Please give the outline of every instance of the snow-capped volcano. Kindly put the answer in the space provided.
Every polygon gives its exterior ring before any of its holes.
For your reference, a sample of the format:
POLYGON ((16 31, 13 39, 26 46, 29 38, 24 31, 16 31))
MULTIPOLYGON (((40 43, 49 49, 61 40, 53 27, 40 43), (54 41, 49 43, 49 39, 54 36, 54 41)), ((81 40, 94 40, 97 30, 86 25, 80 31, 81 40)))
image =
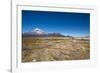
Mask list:
POLYGON ((26 32, 21 35, 24 37, 53 37, 51 36, 56 37, 65 36, 59 33, 50 33, 46 32, 41 29, 37 28, 36 28, 34 29, 30 32, 26 32))
POLYGON ((38 28, 36 28, 32 31, 34 35, 35 34, 40 35, 46 34, 44 31, 38 28))

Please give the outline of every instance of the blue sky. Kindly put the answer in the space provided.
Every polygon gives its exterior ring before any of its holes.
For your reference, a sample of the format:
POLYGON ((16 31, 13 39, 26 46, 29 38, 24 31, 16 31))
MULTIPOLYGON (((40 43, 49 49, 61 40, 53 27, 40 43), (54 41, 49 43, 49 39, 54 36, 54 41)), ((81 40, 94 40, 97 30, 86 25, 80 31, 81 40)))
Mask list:
POLYGON ((36 11, 26 10, 22 10, 22 32, 31 32, 33 29, 38 28, 42 29, 43 30, 48 33, 57 32, 58 32, 65 35, 78 36, 88 36, 90 33, 90 14, 88 13, 78 13, 72 12, 74 13, 70 12, 52 12, 48 11, 50 12, 46 11, 36 11))

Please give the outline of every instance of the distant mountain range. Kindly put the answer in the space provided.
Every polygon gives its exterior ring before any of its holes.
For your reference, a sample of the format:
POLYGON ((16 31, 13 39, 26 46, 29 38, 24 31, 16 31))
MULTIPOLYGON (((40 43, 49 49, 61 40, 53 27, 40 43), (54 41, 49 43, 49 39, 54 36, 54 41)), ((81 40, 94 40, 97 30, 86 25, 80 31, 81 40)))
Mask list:
POLYGON ((36 28, 31 32, 22 33, 22 36, 25 37, 53 37, 51 36, 56 37, 66 37, 60 33, 48 33, 42 30, 43 29, 36 28))
POLYGON ((75 37, 68 35, 67 36, 57 32, 49 33, 46 32, 41 29, 37 28, 33 29, 33 30, 34 31, 22 33, 22 37, 66 37, 70 38, 83 39, 89 39, 91 37, 89 36, 85 36, 79 37, 75 37))

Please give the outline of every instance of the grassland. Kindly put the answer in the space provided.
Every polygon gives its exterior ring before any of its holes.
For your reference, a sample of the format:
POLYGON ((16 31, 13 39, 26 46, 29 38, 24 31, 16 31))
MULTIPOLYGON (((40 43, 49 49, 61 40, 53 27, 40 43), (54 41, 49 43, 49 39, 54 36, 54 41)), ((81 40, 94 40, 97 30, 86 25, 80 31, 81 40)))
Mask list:
POLYGON ((22 60, 23 64, 25 62, 33 62, 48 61, 56 61, 71 60, 82 60, 89 59, 90 57, 90 40, 88 39, 77 39, 73 38, 61 37, 30 37, 24 38, 23 36, 22 41, 22 60))

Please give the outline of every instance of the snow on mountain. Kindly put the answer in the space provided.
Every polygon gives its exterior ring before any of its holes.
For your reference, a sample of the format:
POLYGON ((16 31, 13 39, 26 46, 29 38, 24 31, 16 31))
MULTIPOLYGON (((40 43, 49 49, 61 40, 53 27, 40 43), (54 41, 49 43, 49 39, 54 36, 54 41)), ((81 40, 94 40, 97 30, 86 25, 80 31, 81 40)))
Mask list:
POLYGON ((46 34, 44 31, 38 28, 36 28, 32 31, 34 35, 35 34, 40 35, 46 34))

